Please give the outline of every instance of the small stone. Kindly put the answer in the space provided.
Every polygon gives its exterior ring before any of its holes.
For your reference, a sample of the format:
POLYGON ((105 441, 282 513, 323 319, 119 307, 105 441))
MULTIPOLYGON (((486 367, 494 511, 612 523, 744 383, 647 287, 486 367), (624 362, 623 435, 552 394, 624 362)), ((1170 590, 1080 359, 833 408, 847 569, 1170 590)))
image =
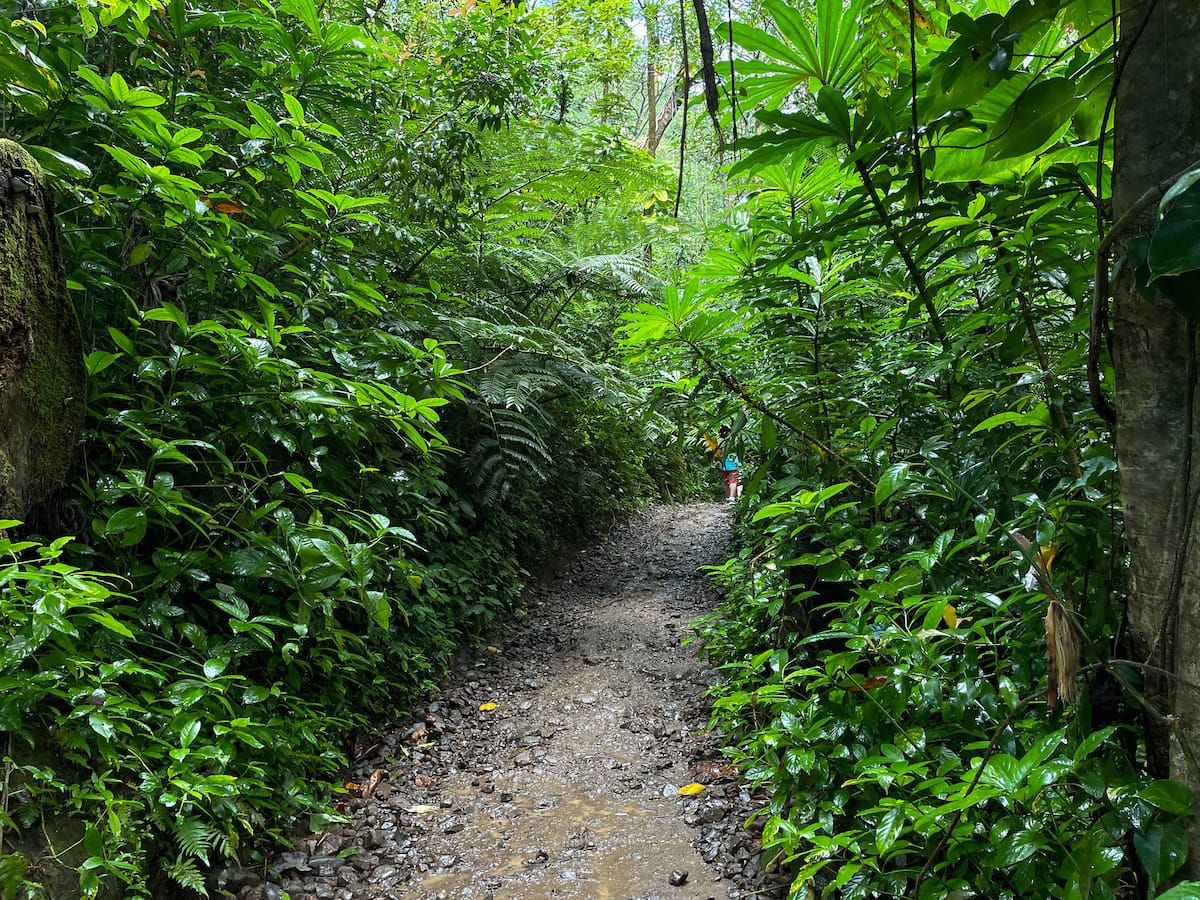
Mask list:
POLYGON ((380 828, 372 828, 365 833, 363 837, 363 847, 368 850, 377 849, 383 847, 386 841, 386 834, 384 830, 380 828))
POLYGON ((346 863, 345 858, 331 857, 312 857, 309 861, 309 866, 317 871, 318 876, 327 877, 332 875, 346 863))
POLYGON ((400 871, 394 866, 388 865, 381 865, 372 871, 369 881, 384 886, 389 886, 395 880, 400 871))
POLYGON ((280 871, 293 870, 300 872, 306 872, 310 871, 308 864, 308 854, 301 852, 285 852, 280 855, 277 866, 280 871))
POLYGON ((231 867, 223 870, 218 876, 218 883, 223 885, 226 889, 235 891, 245 887, 258 885, 262 880, 261 876, 254 872, 240 867, 231 867))
POLYGON ((502 791, 500 795, 500 801, 504 803, 510 803, 514 798, 514 794, 509 791, 502 791))
POLYGON ((679 869, 675 869, 671 874, 668 879, 669 884, 677 887, 682 886, 687 882, 689 874, 687 870, 679 869))
POLYGON ((441 868, 448 869, 457 864, 458 860, 457 856, 450 854, 440 855, 438 859, 438 864, 441 868))

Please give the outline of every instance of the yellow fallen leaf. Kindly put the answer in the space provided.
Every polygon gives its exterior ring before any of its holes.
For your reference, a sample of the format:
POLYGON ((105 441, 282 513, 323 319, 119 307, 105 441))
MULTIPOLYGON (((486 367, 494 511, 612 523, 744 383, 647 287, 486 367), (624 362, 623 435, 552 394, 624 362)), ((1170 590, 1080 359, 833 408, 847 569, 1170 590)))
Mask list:
POLYGON ((487 702, 479 705, 479 710, 485 712, 494 711, 497 707, 497 702, 487 702))
POLYGON ((500 654, 501 650, 497 647, 492 645, 488 645, 485 650, 490 654, 500 654))
POLYGON ((439 807, 428 804, 418 804, 413 806, 405 808, 405 811, 414 814, 421 815, 436 812, 438 811, 439 807))
POLYGON ((705 785, 698 783, 691 783, 678 788, 678 794, 681 796, 692 796, 697 795, 705 791, 706 789, 705 785))

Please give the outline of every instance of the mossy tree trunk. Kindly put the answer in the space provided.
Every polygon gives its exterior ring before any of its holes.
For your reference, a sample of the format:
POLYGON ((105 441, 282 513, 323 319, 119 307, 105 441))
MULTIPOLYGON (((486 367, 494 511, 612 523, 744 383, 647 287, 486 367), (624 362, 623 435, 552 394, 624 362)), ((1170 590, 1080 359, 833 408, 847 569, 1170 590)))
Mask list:
POLYGON ((36 504, 48 498, 62 483, 75 456, 81 430, 84 404, 84 378, 78 320, 69 300, 51 196, 36 162, 17 144, 0 139, 0 519, 24 518, 36 504))
MULTIPOLYGON (((1200 336, 1195 319, 1186 318, 1172 301, 1154 289, 1140 289, 1125 265, 1117 285, 1113 325, 1117 415, 1116 436, 1130 556, 1129 624, 1133 654, 1146 663, 1144 692, 1155 708, 1148 723, 1147 756, 1153 775, 1177 778, 1200 790, 1197 761, 1200 750, 1200 661, 1200 529, 1196 520, 1200 499, 1200 336)), ((1200 69, 1195 52, 1200 38, 1200 8, 1194 0, 1160 0, 1157 5, 1127 4, 1122 14, 1120 57, 1123 67, 1115 106, 1114 217, 1139 208, 1139 199, 1200 158, 1200 69)), ((1190 822, 1191 851, 1184 871, 1188 878, 1200 878, 1200 820, 1190 822)), ((1135 226, 1122 235, 1124 245, 1153 228, 1157 203, 1146 204, 1135 226)))

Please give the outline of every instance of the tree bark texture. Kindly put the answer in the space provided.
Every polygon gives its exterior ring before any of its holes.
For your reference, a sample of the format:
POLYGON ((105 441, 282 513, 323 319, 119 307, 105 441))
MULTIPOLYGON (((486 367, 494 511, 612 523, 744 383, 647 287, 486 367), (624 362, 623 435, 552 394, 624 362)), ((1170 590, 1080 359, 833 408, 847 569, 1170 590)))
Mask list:
MULTIPOLYGON (((1126 265, 1115 287, 1113 326, 1118 452, 1126 528, 1131 557, 1128 611, 1132 649, 1138 658, 1171 674, 1162 677, 1146 674, 1145 693, 1158 712, 1148 717, 1149 762, 1156 775, 1175 777, 1200 790, 1200 779, 1192 761, 1200 750, 1200 634, 1200 523, 1196 522, 1200 488, 1200 412, 1198 323, 1185 318, 1161 292, 1140 292, 1126 265)), ((1119 220, 1149 189, 1200 160, 1200 6, 1195 0, 1160 0, 1155 4, 1126 0, 1121 14, 1118 89, 1115 108, 1113 214, 1119 220)), ((1130 239, 1149 233, 1158 204, 1150 204, 1136 225, 1118 238, 1118 255, 1123 255, 1130 239)), ((1190 829, 1192 851, 1184 874, 1195 879, 1200 873, 1200 825, 1190 829)))
POLYGON ((81 428, 84 404, 84 380, 78 322, 68 296, 51 196, 36 162, 17 144, 0 139, 0 518, 24 518, 36 503, 48 498, 62 483, 75 456, 81 428))

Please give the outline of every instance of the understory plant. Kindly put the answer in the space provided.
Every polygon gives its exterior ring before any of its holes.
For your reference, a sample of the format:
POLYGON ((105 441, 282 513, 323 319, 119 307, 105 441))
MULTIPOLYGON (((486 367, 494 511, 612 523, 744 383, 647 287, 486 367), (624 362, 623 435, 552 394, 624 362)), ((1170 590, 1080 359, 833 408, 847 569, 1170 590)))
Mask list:
POLYGON ((1112 11, 1087 3, 944 3, 910 7, 901 17, 870 1, 769 2, 730 28, 738 87, 727 99, 726 122, 754 112, 729 170, 743 197, 703 261, 658 300, 640 303, 625 316, 624 344, 665 407, 690 408, 699 432, 731 425, 730 446, 748 464, 737 555, 713 573, 728 595, 721 610, 697 624, 703 652, 725 676, 714 692, 713 722, 728 736, 728 753, 769 799, 758 813, 766 858, 790 873, 795 898, 1111 898, 1195 895, 1195 885, 1173 885, 1189 852, 1186 825, 1194 800, 1187 785, 1157 776, 1148 760, 1146 721, 1161 716, 1144 696, 1147 667, 1132 656, 1123 619, 1127 560, 1107 399, 1112 383, 1092 302, 1095 273, 1090 253, 1110 185, 1103 102, 1113 78, 1112 11))
POLYGON ((38 158, 55 192, 69 287, 78 307, 89 376, 79 482, 0 545, 0 678, 7 794, 0 827, 22 849, 0 861, 0 894, 45 897, 49 869, 75 870, 83 896, 212 895, 220 866, 260 861, 265 843, 324 828, 335 814, 336 782, 358 732, 380 726, 444 674, 453 654, 517 609, 528 569, 659 493, 688 493, 688 468, 671 465, 669 418, 630 416, 641 396, 614 364, 613 335, 595 322, 653 279, 636 261, 665 171, 611 129, 569 129, 540 118, 552 102, 538 77, 551 58, 535 11, 493 0, 445 13, 432 4, 200 3, 31 4, 0 21, 0 130, 38 158), (621 224, 627 239, 618 247, 570 241, 570 227, 586 217, 621 224), (505 164, 521 146, 546 169, 541 178, 505 164), (523 249, 535 229, 543 236, 536 254, 523 249))

